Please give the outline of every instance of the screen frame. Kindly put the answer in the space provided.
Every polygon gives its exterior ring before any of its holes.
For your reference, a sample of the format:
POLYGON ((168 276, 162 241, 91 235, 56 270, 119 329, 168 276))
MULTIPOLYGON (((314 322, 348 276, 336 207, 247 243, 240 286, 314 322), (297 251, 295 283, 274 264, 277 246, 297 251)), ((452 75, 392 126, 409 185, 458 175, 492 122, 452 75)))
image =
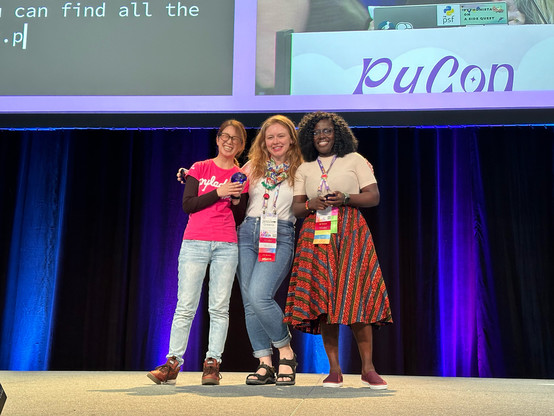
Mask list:
MULTIPOLYGON (((87 128, 140 129, 176 128, 197 127, 218 127, 225 119, 238 119, 248 127, 258 127, 266 118, 277 113, 259 112, 243 113, 118 113, 106 114, 102 113, 54 114, 31 114, 27 113, 11 114, 0 114, 0 129, 63 129, 70 128, 83 129, 87 128)), ((404 111, 399 118, 399 111, 373 111, 365 112, 335 111, 343 116, 351 126, 392 127, 447 126, 470 125, 474 126, 527 125, 554 125, 554 108, 544 108, 540 109, 515 109, 469 110, 404 111)), ((281 113, 297 123, 307 111, 300 112, 285 112, 281 113)))
MULTIPOLYGON (((161 111, 142 111, 140 106, 130 110, 123 105, 116 104, 113 108, 97 111, 94 106, 94 101, 107 97, 56 97, 49 111, 20 111, 20 100, 33 99, 48 101, 51 97, 1 97, 5 103, 0 108, 0 129, 77 128, 147 128, 218 127, 224 119, 235 118, 240 120, 250 127, 259 126, 268 116, 278 113, 288 116, 296 122, 307 112, 320 110, 337 112, 344 116, 352 126, 381 126, 388 127, 472 125, 542 125, 554 123, 554 103, 549 107, 517 108, 504 108, 492 107, 486 102, 487 107, 466 109, 447 108, 432 108, 408 110, 389 110, 385 108, 381 110, 339 109, 329 107, 332 97, 313 97, 307 103, 308 108, 301 110, 287 108, 286 101, 291 96, 256 96, 253 80, 255 76, 256 58, 252 51, 256 49, 256 25, 235 25, 235 33, 233 57, 235 63, 241 61, 241 66, 233 65, 233 97, 215 97, 223 101, 238 98, 251 97, 259 104, 259 110, 215 111, 206 111, 207 105, 200 106, 204 111, 164 111, 164 100, 180 99, 177 97, 153 97, 163 104, 156 104, 161 111), (73 98, 77 101, 90 99, 92 103, 90 112, 85 105, 76 105, 77 111, 67 111, 73 98), (270 109, 263 103, 274 98, 277 103, 270 109), (55 101, 63 103, 63 110, 56 109, 55 101), (282 112, 272 110, 275 108, 283 108, 282 112), (15 111, 10 111, 12 101, 15 111), (284 105, 279 107, 280 98, 284 105)), ((257 0, 236 0, 235 5, 235 22, 244 19, 244 21, 257 21, 257 0)), ((200 102, 214 97, 197 97, 200 102)), ((130 97, 115 97, 123 102, 130 97)), ((183 97, 187 99, 195 99, 195 97, 183 97)))

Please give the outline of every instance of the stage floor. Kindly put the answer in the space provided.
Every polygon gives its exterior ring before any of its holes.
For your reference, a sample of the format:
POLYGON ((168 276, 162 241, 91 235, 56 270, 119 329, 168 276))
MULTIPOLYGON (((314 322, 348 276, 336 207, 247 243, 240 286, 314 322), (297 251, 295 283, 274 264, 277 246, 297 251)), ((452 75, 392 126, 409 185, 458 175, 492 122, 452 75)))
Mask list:
POLYGON ((343 388, 322 388, 323 374, 298 374, 296 386, 278 387, 274 385, 258 386, 247 386, 244 382, 247 373, 224 373, 220 386, 200 386, 201 372, 185 372, 180 374, 175 385, 155 385, 146 376, 146 372, 61 372, 55 371, 33 372, 0 371, 0 383, 8 397, 1 415, 137 415, 148 414, 171 415, 243 415, 262 416, 267 415, 322 416, 363 415, 367 414, 384 415, 554 415, 554 380, 462 378, 399 376, 383 376, 389 384, 389 390, 376 391, 362 386, 359 375, 345 375, 343 388))

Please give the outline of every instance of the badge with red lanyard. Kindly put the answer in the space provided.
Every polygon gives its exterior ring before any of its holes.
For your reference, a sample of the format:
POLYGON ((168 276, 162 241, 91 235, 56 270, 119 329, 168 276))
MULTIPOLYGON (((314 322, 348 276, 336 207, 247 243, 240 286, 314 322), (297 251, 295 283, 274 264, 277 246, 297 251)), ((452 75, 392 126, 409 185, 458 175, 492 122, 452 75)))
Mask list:
MULTIPOLYGON (((318 210, 316 213, 316 218, 314 236, 314 244, 329 244, 330 240, 331 234, 336 233, 338 228, 338 207, 329 206, 324 210, 318 210)), ((317 161, 321 171, 321 180, 318 189, 318 195, 322 195, 325 196, 332 193, 327 181, 328 177, 328 173, 336 160, 337 156, 335 154, 328 169, 326 171, 319 157, 318 156, 317 161)))
POLYGON ((267 164, 266 174, 262 184, 265 189, 263 198, 262 212, 260 226, 258 262, 268 262, 275 261, 276 253, 278 228, 277 202, 279 194, 280 186, 284 180, 288 177, 288 170, 289 166, 286 162, 277 166, 274 161, 270 159, 267 164), (275 190, 272 206, 268 211, 268 201, 270 197, 269 191, 275 190))

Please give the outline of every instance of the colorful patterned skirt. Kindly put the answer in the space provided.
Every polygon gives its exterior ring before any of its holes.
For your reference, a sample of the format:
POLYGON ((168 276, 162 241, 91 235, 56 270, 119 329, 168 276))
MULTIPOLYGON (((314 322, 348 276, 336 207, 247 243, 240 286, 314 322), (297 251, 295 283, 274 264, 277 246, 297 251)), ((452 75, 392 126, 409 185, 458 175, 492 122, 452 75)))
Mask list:
POLYGON ((342 206, 339 210, 338 229, 337 234, 332 234, 330 244, 313 245, 315 213, 305 219, 300 232, 289 287, 286 305, 284 322, 301 331, 313 334, 320 334, 319 322, 322 316, 326 316, 326 323, 349 325, 355 323, 366 323, 376 325, 392 324, 392 317, 387 293, 370 231, 364 218, 358 209, 342 206))

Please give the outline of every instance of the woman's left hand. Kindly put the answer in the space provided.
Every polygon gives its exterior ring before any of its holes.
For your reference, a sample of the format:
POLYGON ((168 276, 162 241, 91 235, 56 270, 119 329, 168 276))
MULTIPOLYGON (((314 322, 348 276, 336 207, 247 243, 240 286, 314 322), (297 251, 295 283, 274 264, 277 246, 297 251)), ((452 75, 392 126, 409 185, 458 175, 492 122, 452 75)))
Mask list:
POLYGON ((343 205, 345 200, 345 196, 342 192, 338 191, 325 195, 325 203, 329 206, 341 206, 343 205))

